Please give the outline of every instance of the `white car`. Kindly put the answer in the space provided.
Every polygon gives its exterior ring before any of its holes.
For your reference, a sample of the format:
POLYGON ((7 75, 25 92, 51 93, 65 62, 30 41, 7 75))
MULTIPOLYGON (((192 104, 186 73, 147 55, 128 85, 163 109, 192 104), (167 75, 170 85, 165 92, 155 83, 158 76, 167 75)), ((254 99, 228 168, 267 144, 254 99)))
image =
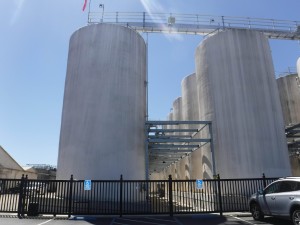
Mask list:
POLYGON ((300 177, 287 177, 285 178, 281 178, 275 181, 262 190, 260 190, 256 193, 252 195, 249 201, 250 212, 255 220, 262 220, 265 215, 268 216, 280 217, 292 220, 295 225, 300 225, 300 177))

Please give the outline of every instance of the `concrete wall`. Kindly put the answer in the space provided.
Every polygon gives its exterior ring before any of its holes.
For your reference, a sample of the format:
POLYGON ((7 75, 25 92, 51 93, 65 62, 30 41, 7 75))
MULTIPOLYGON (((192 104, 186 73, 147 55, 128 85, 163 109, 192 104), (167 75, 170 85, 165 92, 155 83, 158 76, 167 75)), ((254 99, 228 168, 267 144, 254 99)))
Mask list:
MULTIPOLYGON (((206 39, 196 49, 196 74, 197 78, 200 120, 211 120, 213 124, 213 133, 216 161, 216 172, 223 178, 260 177, 264 172, 267 176, 286 176, 291 174, 285 135, 283 119, 270 49, 268 41, 261 33, 247 30, 227 30, 216 34, 206 39)), ((211 161, 210 154, 206 156, 211 161)))
POLYGON ((75 32, 70 39, 69 51, 62 117, 57 174, 57 179, 69 179, 72 173, 75 179, 119 179, 122 173, 124 179, 145 179, 144 127, 146 112, 146 91, 145 87, 146 73, 146 46, 142 37, 136 32, 128 28, 115 25, 99 24, 84 27, 75 32))
POLYGON ((296 74, 292 74, 284 77, 281 77, 277 79, 277 83, 279 91, 281 105, 283 113, 285 125, 286 126, 293 124, 295 124, 300 123, 300 87, 298 86, 297 79, 298 75, 296 74))
MULTIPOLYGON (((199 121, 199 113, 198 94, 196 74, 194 73, 187 76, 183 79, 181 84, 182 100, 182 120, 189 121, 199 121)), ((200 148, 194 152, 190 154, 188 158, 189 162, 186 166, 186 176, 192 179, 203 179, 202 162, 202 153, 200 148)), ((199 128, 199 126, 191 125, 187 125, 186 128, 195 129, 199 128)), ((198 134, 195 138, 199 138, 198 134)))

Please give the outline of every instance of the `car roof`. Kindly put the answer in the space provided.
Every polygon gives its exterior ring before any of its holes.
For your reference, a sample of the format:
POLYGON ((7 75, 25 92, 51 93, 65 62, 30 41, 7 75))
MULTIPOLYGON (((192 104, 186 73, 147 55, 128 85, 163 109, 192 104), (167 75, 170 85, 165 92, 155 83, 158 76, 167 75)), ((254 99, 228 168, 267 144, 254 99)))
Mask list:
POLYGON ((284 178, 279 178, 279 180, 291 180, 296 181, 294 180, 299 181, 300 181, 300 177, 286 177, 284 178))

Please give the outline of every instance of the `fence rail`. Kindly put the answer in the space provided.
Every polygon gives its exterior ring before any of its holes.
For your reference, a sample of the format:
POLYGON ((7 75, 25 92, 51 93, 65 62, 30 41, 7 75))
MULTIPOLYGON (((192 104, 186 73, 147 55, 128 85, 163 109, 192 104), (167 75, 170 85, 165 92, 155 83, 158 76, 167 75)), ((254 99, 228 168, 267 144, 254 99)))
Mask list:
POLYGON ((203 185, 200 189, 196 184, 196 180, 172 180, 171 176, 166 180, 123 180, 122 175, 120 180, 92 180, 89 189, 86 189, 84 180, 74 180, 72 176, 70 180, 30 180, 24 177, 21 179, 0 179, 0 212, 4 212, 17 213, 20 218, 26 216, 36 216, 40 214, 67 215, 112 215, 161 214, 178 214, 219 212, 218 213, 238 211, 248 211, 248 198, 259 189, 261 189, 278 178, 236 179, 221 179, 203 180, 203 185))

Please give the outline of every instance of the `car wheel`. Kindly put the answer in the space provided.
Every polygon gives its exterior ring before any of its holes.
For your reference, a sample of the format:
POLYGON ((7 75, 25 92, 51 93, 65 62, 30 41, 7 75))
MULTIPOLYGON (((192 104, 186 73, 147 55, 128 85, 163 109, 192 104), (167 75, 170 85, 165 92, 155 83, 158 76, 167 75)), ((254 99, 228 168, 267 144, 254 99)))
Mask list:
MULTIPOLYGON (((251 211, 252 216, 254 219, 255 220, 262 220, 264 217, 264 215, 259 206, 257 203, 251 203, 250 209, 251 211)), ((300 214, 300 211, 299 212, 300 214)))
POLYGON ((296 209, 295 211, 294 209, 292 216, 292 220, 294 225, 299 225, 300 223, 300 209, 296 209))

